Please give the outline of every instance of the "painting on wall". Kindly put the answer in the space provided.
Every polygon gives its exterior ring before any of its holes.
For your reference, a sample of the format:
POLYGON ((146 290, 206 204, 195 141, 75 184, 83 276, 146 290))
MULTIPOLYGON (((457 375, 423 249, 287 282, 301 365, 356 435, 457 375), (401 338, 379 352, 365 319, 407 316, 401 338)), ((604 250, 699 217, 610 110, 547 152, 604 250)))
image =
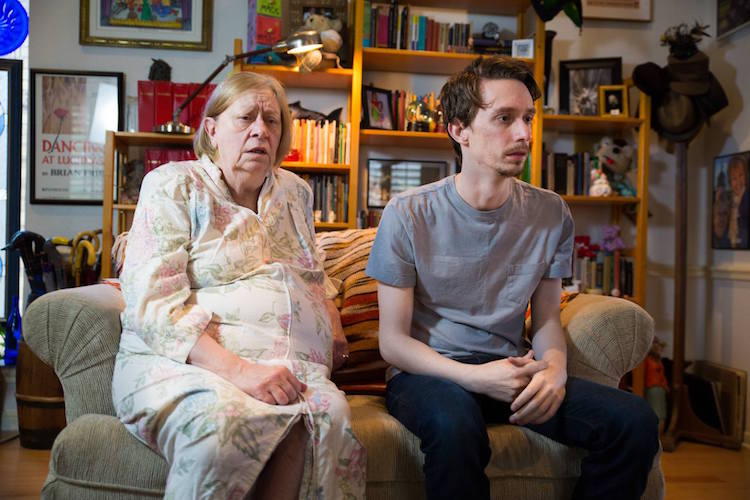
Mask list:
POLYGON ((750 23, 750 0, 717 0, 716 10, 717 16, 716 27, 717 25, 717 37, 722 37, 730 34, 736 31, 750 23))
POLYGON ((624 21, 639 21, 644 22, 651 21, 652 13, 652 0, 582 0, 582 12, 584 19, 608 19, 624 21))
POLYGON ((31 123, 30 143, 31 203, 48 204, 101 204, 103 195, 104 151, 106 130, 121 130, 123 122, 123 73, 105 72, 89 72, 31 69, 30 77, 31 93, 30 119, 31 123))
POLYGON ((369 159, 367 170, 367 202, 368 208, 383 208, 392 197, 406 190, 436 181, 446 176, 447 170, 447 163, 442 161, 399 160, 385 159, 369 159))
POLYGON ((211 51, 212 36, 213 0, 80 0, 79 43, 83 45, 99 45, 136 48, 154 48, 211 51))
POLYGON ((712 232, 712 249, 750 249, 750 194, 748 193, 750 174, 748 167, 750 163, 750 151, 716 157, 714 161, 713 181, 712 232))

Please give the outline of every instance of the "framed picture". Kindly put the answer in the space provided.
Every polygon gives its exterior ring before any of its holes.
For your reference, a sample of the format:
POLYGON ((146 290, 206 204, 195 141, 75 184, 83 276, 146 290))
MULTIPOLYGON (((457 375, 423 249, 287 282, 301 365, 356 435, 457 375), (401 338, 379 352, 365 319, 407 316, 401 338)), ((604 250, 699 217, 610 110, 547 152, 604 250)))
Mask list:
POLYGON ((394 130, 394 124, 393 115, 391 107, 392 98, 391 91, 377 88, 370 86, 364 86, 363 105, 364 106, 365 128, 375 129, 394 130))
POLYGON ((599 88, 599 108, 601 116, 615 115, 619 115, 627 117, 629 115, 627 90, 625 85, 601 85, 599 88))
POLYGON ((212 40, 213 0, 172 0, 167 4, 145 0, 132 0, 127 2, 120 0, 80 0, 79 41, 80 45, 98 45, 133 48, 151 48, 207 51, 211 51, 212 40))
POLYGON ((30 117, 31 125, 30 130, 31 152, 30 157, 31 203, 46 204, 78 204, 97 205, 102 203, 104 162, 105 130, 122 130, 123 120, 123 73, 105 72, 90 72, 32 69, 30 74, 31 96, 30 117))
POLYGON ((599 115, 599 86, 604 85, 622 84, 621 70, 622 62, 621 57, 611 58, 584 59, 578 60, 560 60, 560 74, 559 106, 561 114, 582 115, 589 115, 594 116, 599 115))
MULTIPOLYGON (((9 243, 13 234, 20 228, 21 170, 22 60, 0 59, 0 202, 3 208, 0 212, 0 238, 9 243)), ((10 310, 12 297, 19 295, 18 286, 19 262, 16 252, 0 252, 0 320, 6 320, 10 310)))
POLYGON ((746 0, 717 0, 716 10, 717 14, 717 19, 716 23, 717 29, 717 37, 722 37, 730 34, 738 30, 750 22, 750 1, 746 0))
POLYGON ((533 58, 534 48, 534 39, 518 39, 512 40, 512 44, 511 53, 512 57, 521 58, 533 58))
POLYGON ((750 193, 748 193, 750 174, 747 167, 750 163, 750 151, 727 155, 714 158, 712 222, 711 226, 712 236, 712 249, 750 249, 750 193))
POLYGON ((447 162, 441 161, 402 160, 384 159, 368 159, 367 176, 367 202, 368 208, 384 208, 391 197, 406 190, 436 181, 445 177, 447 172, 447 162))
POLYGON ((584 19, 606 19, 647 22, 652 20, 652 0, 582 0, 582 12, 584 19))

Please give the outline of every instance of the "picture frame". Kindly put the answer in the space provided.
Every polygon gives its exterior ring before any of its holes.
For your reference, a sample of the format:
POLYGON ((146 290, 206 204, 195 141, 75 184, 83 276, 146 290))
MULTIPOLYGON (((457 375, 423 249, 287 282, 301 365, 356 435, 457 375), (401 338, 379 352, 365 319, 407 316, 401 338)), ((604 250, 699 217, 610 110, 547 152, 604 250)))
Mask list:
POLYGON ((117 0, 80 0, 79 25, 79 45, 110 46, 128 48, 150 48, 199 51, 212 51, 213 0, 183 0, 175 1, 165 10, 159 9, 151 11, 149 20, 142 19, 149 13, 144 13, 142 0, 131 2, 136 6, 134 10, 130 10, 117 0))
POLYGON ((382 89, 371 86, 364 86, 362 99, 364 110, 365 128, 387 130, 394 130, 394 126, 393 111, 391 106, 392 98, 392 93, 390 90, 382 89))
POLYGON ((750 23, 750 3, 745 0, 717 0, 716 3, 716 37, 721 38, 737 31, 750 23))
POLYGON ((105 146, 105 131, 110 130, 122 130, 124 120, 123 105, 124 74, 120 72, 74 71, 32 68, 30 72, 30 174, 31 190, 30 203, 35 204, 67 204, 102 205, 105 146))
POLYGON ((367 208, 384 208, 392 197, 404 191, 445 178, 447 172, 447 162, 443 161, 423 160, 385 159, 369 158, 367 169, 367 208))
MULTIPOLYGON (((9 243, 13 234, 20 229, 21 196, 22 100, 22 81, 23 65, 22 60, 0 59, 0 192, 4 192, 6 196, 0 196, 4 208, 0 213, 0 234, 9 243)), ((6 320, 11 308, 12 296, 19 296, 19 260, 16 252, 0 252, 0 320, 6 320)))
POLYGON ((582 0, 582 13, 584 19, 597 19, 608 20, 629 21, 648 22, 652 20, 652 0, 582 0))
POLYGON ((532 59, 534 56, 534 39, 516 39, 512 40, 511 51, 511 56, 515 58, 525 58, 532 59))
POLYGON ((629 116, 628 101, 628 95, 626 85, 599 85, 599 110, 601 116, 629 116))
POLYGON ((712 249, 718 249, 745 250, 750 249, 750 182, 750 173, 749 169, 750 161, 750 151, 746 151, 715 157, 713 171, 712 210, 711 235, 712 249))
POLYGON ((559 89, 559 114, 599 116, 599 86, 622 84, 622 60, 620 56, 612 58, 602 58, 571 60, 560 60, 559 65, 560 84, 559 89))

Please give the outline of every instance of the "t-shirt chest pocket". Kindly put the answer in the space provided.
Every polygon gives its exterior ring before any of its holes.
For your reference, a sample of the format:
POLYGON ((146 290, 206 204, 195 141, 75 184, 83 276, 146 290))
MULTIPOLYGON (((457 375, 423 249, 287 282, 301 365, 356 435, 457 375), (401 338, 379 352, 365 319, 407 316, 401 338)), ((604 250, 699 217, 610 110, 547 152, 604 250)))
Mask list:
POLYGON ((543 276, 547 267, 547 262, 540 262, 538 263, 532 263, 513 265, 507 265, 507 278, 506 283, 500 293, 502 300, 511 302, 518 305, 526 305, 528 302, 543 276))

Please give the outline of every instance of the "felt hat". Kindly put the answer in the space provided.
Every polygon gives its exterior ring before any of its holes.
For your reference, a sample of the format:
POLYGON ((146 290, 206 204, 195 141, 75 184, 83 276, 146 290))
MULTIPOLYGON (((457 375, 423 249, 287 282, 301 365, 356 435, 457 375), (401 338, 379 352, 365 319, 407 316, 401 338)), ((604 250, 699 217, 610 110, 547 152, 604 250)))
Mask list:
POLYGON ((704 121, 697 110, 696 106, 691 97, 670 89, 659 101, 656 109, 652 109, 653 116, 652 125, 659 135, 674 142, 688 142, 696 136, 701 129, 704 121))
POLYGON ((670 79, 669 85, 672 90, 684 95, 701 95, 708 92, 710 80, 710 73, 708 69, 709 64, 709 60, 706 54, 698 50, 694 55, 684 59, 680 59, 672 55, 668 56, 668 61, 666 69, 670 79))

